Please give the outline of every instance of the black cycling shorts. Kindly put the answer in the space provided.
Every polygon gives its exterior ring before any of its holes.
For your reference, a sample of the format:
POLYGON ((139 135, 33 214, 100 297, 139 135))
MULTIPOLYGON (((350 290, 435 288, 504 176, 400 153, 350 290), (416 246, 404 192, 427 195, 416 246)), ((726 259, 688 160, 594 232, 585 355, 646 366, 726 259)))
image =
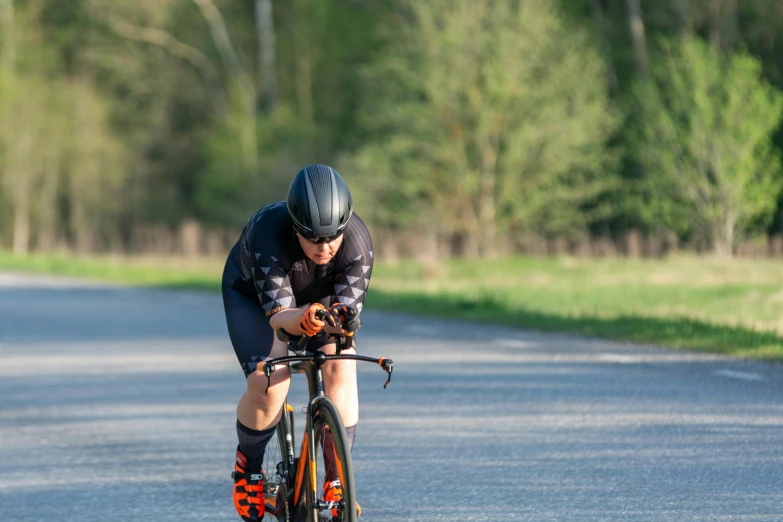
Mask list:
MULTIPOLYGON (((229 256, 224 270, 222 282, 222 293, 225 313, 229 335, 237 358, 246 377, 255 371, 257 363, 269 358, 275 337, 263 307, 257 296, 254 294, 252 282, 247 282, 237 268, 238 264, 238 252, 235 247, 229 256)), ((329 341, 320 336, 309 339, 307 346, 307 351, 316 351, 329 341)))

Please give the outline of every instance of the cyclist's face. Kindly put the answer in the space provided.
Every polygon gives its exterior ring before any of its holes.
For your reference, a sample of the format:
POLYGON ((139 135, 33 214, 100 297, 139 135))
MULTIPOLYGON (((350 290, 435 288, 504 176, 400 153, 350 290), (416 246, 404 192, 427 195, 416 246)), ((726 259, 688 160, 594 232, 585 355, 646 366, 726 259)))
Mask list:
POLYGON ((314 244, 304 238, 297 232, 297 237, 300 245, 306 256, 312 260, 317 264, 322 265, 327 264, 334 256, 342 244, 343 236, 342 234, 332 242, 326 242, 318 244, 314 244))

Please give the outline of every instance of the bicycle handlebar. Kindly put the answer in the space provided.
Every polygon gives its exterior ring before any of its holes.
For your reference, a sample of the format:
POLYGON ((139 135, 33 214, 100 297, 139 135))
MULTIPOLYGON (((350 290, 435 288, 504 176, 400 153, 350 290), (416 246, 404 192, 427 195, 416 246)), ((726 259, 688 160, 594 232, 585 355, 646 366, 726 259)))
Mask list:
MULTIPOLYGON (((385 390, 391 379, 394 366, 393 360, 388 358, 374 358, 355 354, 341 355, 328 355, 322 352, 318 352, 310 355, 302 355, 288 356, 269 360, 263 364, 263 371, 268 381, 265 393, 267 393, 271 383, 271 374, 278 369, 277 366, 285 366, 290 368, 291 364, 299 362, 312 362, 318 359, 321 364, 329 360, 355 360, 363 362, 370 362, 378 365, 387 372, 387 379, 383 386, 385 390)), ((257 364, 256 369, 259 369, 257 364)))

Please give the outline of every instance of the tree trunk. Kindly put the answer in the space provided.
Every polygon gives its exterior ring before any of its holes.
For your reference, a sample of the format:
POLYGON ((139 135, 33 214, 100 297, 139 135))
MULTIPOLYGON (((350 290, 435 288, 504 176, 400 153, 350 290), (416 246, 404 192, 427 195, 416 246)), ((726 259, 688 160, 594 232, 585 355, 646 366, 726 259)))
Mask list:
POLYGON ((719 221, 715 223, 713 243, 713 249, 714 253, 721 256, 730 257, 733 255, 733 249, 735 238, 735 220, 733 211, 727 210, 726 215, 719 221))
POLYGON ((274 110, 277 99, 277 82, 275 64, 275 32, 273 20, 271 0, 256 0, 256 28, 258 44, 258 83, 261 93, 262 105, 268 111, 274 110))
POLYGON ((716 48, 721 48, 721 34, 722 24, 721 22, 722 0, 710 0, 709 11, 710 20, 709 39, 711 44, 716 48))
POLYGON ((498 234, 497 223, 497 206, 498 174, 497 170, 500 151, 500 139, 498 134, 490 137, 483 147, 480 170, 477 219, 478 223, 478 232, 479 254, 482 258, 495 258, 497 253, 497 238, 498 234))
POLYGON ((724 9, 723 19, 724 23, 723 49, 726 51, 730 51, 735 47, 738 37, 738 11, 737 0, 725 0, 723 5, 724 9))
POLYGON ((0 70, 4 76, 12 75, 15 68, 15 56, 16 52, 14 30, 14 9, 13 0, 0 0, 0 34, 2 49, 2 54, 0 57, 0 70))
POLYGON ((738 36, 738 11, 737 0, 710 0, 709 14, 710 18, 710 23, 709 38, 712 45, 724 51, 729 51, 733 49, 736 44, 738 36))
POLYGON ((590 0, 592 15, 597 35, 606 64, 606 69, 607 83, 612 93, 617 93, 619 90, 619 84, 613 64, 612 57, 612 50, 610 42, 606 35, 605 18, 601 4, 601 0, 590 0))
POLYGON ((314 109, 311 72, 312 67, 311 52, 307 16, 307 12, 303 5, 303 0, 295 0, 295 10, 296 16, 294 40, 294 47, 296 74, 296 94, 301 116, 305 122, 310 123, 314 122, 314 109))
POLYGON ((244 166, 249 171, 253 171, 257 166, 257 141, 255 115, 256 115, 255 87, 252 80, 243 70, 237 54, 231 40, 222 15, 212 0, 193 0, 199 8, 202 15, 209 25, 211 35, 222 61, 229 72, 229 84, 230 96, 237 96, 241 109, 240 136, 244 166))
POLYGON ((641 8, 639 0, 626 0, 628 11, 629 24, 633 40, 633 45, 637 71, 642 78, 646 78, 648 69, 646 47, 645 30, 641 8))
POLYGON ((682 31, 688 34, 692 32, 692 26, 693 22, 689 2, 691 0, 676 0, 676 7, 682 31))
POLYGON ((75 192, 72 196, 71 201, 73 216, 73 223, 76 245, 76 250, 78 254, 88 254, 93 253, 95 241, 93 235, 94 231, 90 225, 91 221, 88 216, 88 213, 83 202, 75 192))
POLYGON ((486 192, 494 189, 494 179, 488 182, 488 186, 482 195, 480 201, 479 217, 480 231, 478 235, 479 251, 479 257, 486 259, 496 258, 497 253, 497 240, 498 232, 496 218, 496 203, 494 195, 486 192))
MULTIPOLYGON (((58 232, 57 221, 58 210, 57 199, 57 193, 59 185, 60 151, 61 143, 55 143, 47 152, 43 166, 41 190, 41 203, 39 211, 39 220, 37 244, 37 249, 45 252, 53 250, 56 244, 58 232)), ((59 136, 54 136, 52 141, 57 142, 59 136)))
POLYGON ((30 241, 30 194, 29 177, 23 173, 18 171, 11 174, 12 176, 16 176, 16 183, 13 203, 14 207, 13 242, 13 251, 14 255, 24 255, 28 253, 30 241))
POLYGON ((22 125, 17 130, 18 140, 11 143, 11 147, 15 149, 11 154, 11 160, 7 165, 6 176, 12 187, 13 225, 13 251, 15 255, 25 255, 29 250, 31 231, 30 232, 31 214, 32 167, 31 163, 33 138, 31 134, 32 130, 29 126, 29 122, 16 120, 22 125))

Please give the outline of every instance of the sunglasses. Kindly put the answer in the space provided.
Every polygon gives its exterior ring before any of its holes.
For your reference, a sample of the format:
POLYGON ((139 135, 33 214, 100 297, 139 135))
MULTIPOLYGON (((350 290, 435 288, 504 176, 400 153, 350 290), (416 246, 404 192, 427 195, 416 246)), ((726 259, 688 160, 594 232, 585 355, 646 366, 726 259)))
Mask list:
POLYGON ((332 236, 318 237, 310 237, 303 231, 297 227, 295 227, 296 230, 302 238, 311 243, 314 244, 330 243, 342 236, 344 231, 340 231, 336 234, 332 236))

